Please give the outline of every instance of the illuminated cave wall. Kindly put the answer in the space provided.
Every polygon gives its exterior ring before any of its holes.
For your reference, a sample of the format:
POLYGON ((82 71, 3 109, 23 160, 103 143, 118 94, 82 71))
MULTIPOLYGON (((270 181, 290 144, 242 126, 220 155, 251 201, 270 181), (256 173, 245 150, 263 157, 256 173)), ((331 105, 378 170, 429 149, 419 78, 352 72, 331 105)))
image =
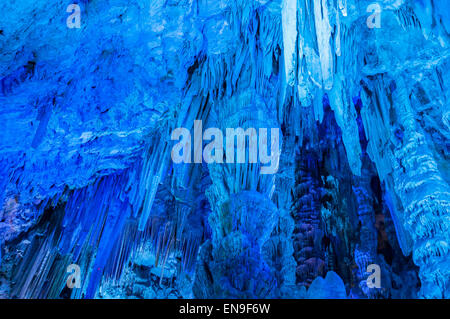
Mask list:
POLYGON ((137 1, 101 0, 0 0, 0 230, 0 298, 450 298, 450 36, 450 4, 445 0, 152 0, 137 1), (194 132, 194 120, 201 120, 205 128, 275 128, 280 130, 280 162, 275 174, 261 174, 261 165, 250 163, 174 163, 171 156, 173 129, 182 127, 194 132), (368 286, 368 266, 375 264, 381 271, 381 287, 368 286))

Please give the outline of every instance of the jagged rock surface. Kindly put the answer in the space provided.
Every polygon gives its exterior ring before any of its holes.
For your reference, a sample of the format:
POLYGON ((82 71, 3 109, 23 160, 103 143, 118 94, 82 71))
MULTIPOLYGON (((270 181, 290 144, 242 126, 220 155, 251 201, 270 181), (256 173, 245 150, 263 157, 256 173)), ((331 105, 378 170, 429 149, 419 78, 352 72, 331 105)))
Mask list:
POLYGON ((380 26, 373 25, 369 0, 225 0, 77 1, 81 8, 81 28, 67 28, 67 1, 15 0, 0 2, 0 121, 4 126, 0 140, 0 298, 450 298, 450 6, 447 0, 378 0, 380 26), (260 164, 175 164, 171 159, 171 132, 179 126, 194 131, 194 120, 202 120, 205 128, 280 128, 280 161, 276 174, 260 174, 260 164), (367 265, 378 264, 382 270, 382 288, 367 288, 367 265), (68 265, 80 265, 80 288, 67 288, 68 265))

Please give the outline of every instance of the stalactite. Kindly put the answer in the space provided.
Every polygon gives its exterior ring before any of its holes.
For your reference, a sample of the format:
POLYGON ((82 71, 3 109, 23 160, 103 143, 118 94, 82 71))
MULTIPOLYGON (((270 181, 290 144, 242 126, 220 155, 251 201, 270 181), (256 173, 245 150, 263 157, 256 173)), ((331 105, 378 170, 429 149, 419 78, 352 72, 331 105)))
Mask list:
MULTIPOLYGON (((67 23, 67 2, 56 0, 50 8, 45 1, 12 0, 0 2, 0 111, 0 121, 3 126, 0 141, 0 298, 417 298, 449 298, 450 116, 449 108, 450 76, 450 10, 446 0, 368 2, 364 0, 282 0, 80 1, 80 26, 67 23), (279 131, 279 143, 271 173, 267 174, 259 152, 255 163, 250 158, 250 136, 246 142, 244 163, 231 163, 225 151, 221 162, 207 163, 203 151, 208 144, 202 133, 210 127, 225 132, 230 129, 279 131), (193 160, 178 163, 174 160, 175 128, 191 133, 193 160), (367 265, 379 264, 382 274, 382 288, 369 288, 367 265), (69 264, 82 273, 76 289, 67 284, 69 264), (201 143, 192 138, 202 121, 201 143)), ((257 150, 276 139, 271 136, 268 141, 257 141, 257 150)))

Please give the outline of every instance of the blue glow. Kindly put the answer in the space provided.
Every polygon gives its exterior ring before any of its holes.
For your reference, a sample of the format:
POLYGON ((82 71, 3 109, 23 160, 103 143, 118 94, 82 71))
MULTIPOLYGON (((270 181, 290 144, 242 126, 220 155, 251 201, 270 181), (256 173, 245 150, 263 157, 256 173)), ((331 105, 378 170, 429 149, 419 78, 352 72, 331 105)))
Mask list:
POLYGON ((383 0, 374 5, 372 0, 159 0, 132 1, 56 0, 9 0, 0 2, 0 161, 0 298, 450 298, 450 3, 445 0, 383 0), (275 129, 280 138, 254 139, 256 163, 251 161, 251 137, 247 138, 244 163, 231 163, 228 151, 219 152, 232 139, 224 133, 222 142, 204 137, 197 145, 195 139, 194 120, 203 121, 203 133, 209 128, 220 132, 240 128, 261 136, 261 129, 275 129), (212 154, 224 158, 223 162, 174 163, 172 151, 178 141, 171 135, 178 127, 190 132, 192 157, 213 150, 212 154), (269 174, 260 173, 262 166, 277 167, 269 174), (261 150, 267 150, 270 163, 264 162, 261 150))

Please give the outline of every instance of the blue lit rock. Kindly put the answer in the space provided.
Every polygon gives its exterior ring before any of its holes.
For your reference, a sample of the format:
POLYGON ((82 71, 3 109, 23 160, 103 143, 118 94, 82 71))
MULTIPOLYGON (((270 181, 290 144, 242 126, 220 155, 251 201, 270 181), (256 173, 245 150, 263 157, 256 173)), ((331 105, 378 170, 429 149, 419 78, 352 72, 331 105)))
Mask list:
POLYGON ((369 0, 326 1, 306 0, 230 0, 74 1, 81 7, 80 28, 67 27, 69 1, 11 0, 0 3, 0 122, 3 126, 0 139, 0 298, 347 298, 450 298, 450 273, 450 100, 450 7, 447 0, 379 1, 380 28, 370 20, 369 0), (171 131, 180 126, 192 131, 195 120, 202 120, 206 127, 280 128, 280 161, 275 174, 260 174, 260 164, 174 164, 171 159, 171 131), (365 286, 367 264, 381 265, 383 288, 372 290, 365 286), (77 264, 82 274, 80 288, 66 288, 67 266, 77 264))
POLYGON ((326 278, 317 277, 312 283, 307 292, 307 299, 346 299, 347 297, 344 284, 341 278, 335 272, 331 271, 327 273, 326 278))

